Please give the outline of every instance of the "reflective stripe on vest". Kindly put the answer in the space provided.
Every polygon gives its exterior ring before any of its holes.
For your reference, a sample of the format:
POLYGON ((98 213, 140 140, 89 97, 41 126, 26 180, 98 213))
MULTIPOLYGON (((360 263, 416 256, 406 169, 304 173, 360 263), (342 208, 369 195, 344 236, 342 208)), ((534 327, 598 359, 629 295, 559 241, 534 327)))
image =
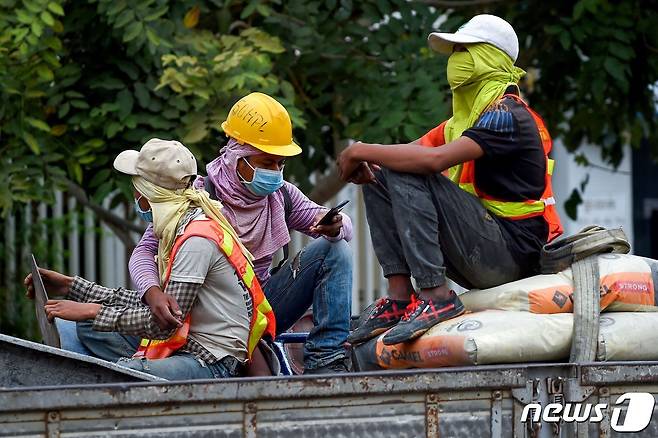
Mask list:
POLYGON ((481 203, 490 211, 498 216, 513 219, 518 219, 531 217, 541 215, 545 209, 546 202, 541 200, 537 201, 504 201, 492 200, 480 197, 478 195, 473 184, 467 183, 459 183, 460 188, 480 198, 481 203))
MULTIPOLYGON (((214 221, 207 219, 191 221, 187 226, 183 235, 179 236, 175 241, 167 268, 165 285, 168 281, 176 254, 184 241, 191 237, 196 236, 207 238, 216 243, 235 271, 242 286, 250 295, 253 306, 247 343, 248 356, 250 359, 253 351, 264 334, 268 335, 273 339, 275 335, 275 318, 271 307, 264 294, 251 264, 238 248, 230 234, 223 229, 221 225, 214 221)), ((142 339, 138 350, 133 357, 143 357, 151 359, 158 359, 168 357, 174 352, 186 344, 191 321, 189 313, 182 326, 169 338, 165 340, 154 340, 142 339)))

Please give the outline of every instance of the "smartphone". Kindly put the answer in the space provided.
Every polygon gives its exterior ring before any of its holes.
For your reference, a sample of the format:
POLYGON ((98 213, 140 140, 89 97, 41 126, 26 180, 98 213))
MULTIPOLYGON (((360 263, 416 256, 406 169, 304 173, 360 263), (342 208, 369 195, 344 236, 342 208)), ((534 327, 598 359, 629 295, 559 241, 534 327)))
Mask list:
POLYGON ((317 224, 318 225, 328 225, 332 224, 334 216, 336 216, 343 208, 349 201, 350 200, 345 200, 336 206, 330 209, 320 220, 317 224))

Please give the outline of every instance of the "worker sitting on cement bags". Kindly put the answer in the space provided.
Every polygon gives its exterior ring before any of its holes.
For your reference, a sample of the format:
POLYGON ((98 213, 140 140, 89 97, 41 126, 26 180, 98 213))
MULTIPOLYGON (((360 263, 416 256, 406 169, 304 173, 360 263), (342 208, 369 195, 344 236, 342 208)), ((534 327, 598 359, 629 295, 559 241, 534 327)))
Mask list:
MULTIPOLYGON (((206 190, 223 204, 222 211, 254 258, 254 267, 266 295, 275 312, 278 332, 286 331, 313 305, 314 326, 304 346, 305 374, 347 372, 345 342, 349 331, 352 287, 352 257, 348 242, 352 236, 352 226, 349 217, 341 213, 333 217, 333 222, 327 225, 316 224, 328 210, 309 199, 296 187, 282 178, 285 158, 301 154, 301 148, 293 142, 291 121, 286 109, 273 98, 261 93, 251 93, 238 101, 231 109, 222 127, 229 138, 219 157, 206 166, 208 177, 195 180, 195 187, 206 190), (290 242, 289 229, 297 230, 316 239, 269 276, 274 254, 290 242)), ((157 248, 157 241, 150 226, 133 253, 129 264, 131 276, 146 301, 163 320, 172 321, 176 303, 160 291, 154 258, 157 248)))
MULTIPOLYGON (((152 223, 153 234, 157 237, 158 282, 167 294, 175 298, 180 307, 174 329, 160 329, 150 308, 142 303, 140 292, 120 288, 115 290, 103 287, 80 277, 69 277, 53 271, 41 270, 45 285, 51 292, 67 296, 65 300, 49 300, 44 308, 50 320, 56 317, 69 320, 93 320, 93 330, 111 332, 100 338, 85 337, 85 345, 91 352, 107 349, 107 343, 126 346, 124 355, 131 356, 137 348, 136 336, 144 336, 134 357, 119 359, 121 365, 171 380, 234 377, 242 375, 244 366, 262 335, 273 337, 275 332, 275 318, 254 274, 249 254, 220 210, 221 204, 210 199, 207 193, 194 189, 191 185, 197 171, 196 160, 190 151, 179 142, 151 139, 138 151, 130 150, 122 152, 115 160, 114 167, 121 172, 131 175, 135 193, 136 209, 142 218, 152 223)), ((31 274, 25 279, 29 294, 33 294, 31 274)))
POLYGON ((488 288, 537 273, 541 246, 562 233, 551 187, 552 160, 548 158, 552 142, 541 118, 519 98, 518 81, 525 72, 514 65, 518 55, 518 39, 512 26, 500 17, 478 14, 454 33, 433 33, 429 35, 430 48, 450 56, 447 65, 447 79, 452 91, 453 116, 411 144, 383 145, 356 142, 338 157, 343 180, 364 184, 363 191, 374 249, 388 282, 388 297, 381 299, 348 339, 356 344, 389 330, 382 341, 389 346, 416 338, 438 322, 455 317, 465 310, 459 298, 446 284, 446 275, 465 288, 488 288), (419 291, 415 292, 409 277, 414 276, 419 291))

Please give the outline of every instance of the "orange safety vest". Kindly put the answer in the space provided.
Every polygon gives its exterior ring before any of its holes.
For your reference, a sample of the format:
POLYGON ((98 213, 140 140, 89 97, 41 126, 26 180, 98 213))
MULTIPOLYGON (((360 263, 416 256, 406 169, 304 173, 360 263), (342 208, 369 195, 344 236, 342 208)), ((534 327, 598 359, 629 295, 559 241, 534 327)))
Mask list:
MULTIPOLYGON (((250 329, 247 345, 249 360, 262 335, 268 335, 274 340, 275 334, 275 317, 271 307, 264 294, 251 264, 240 250, 233 238, 215 221, 207 219, 190 221, 183 234, 177 238, 174 244, 166 271, 165 286, 168 282, 175 257, 182 244, 189 238, 193 236, 200 236, 211 240, 215 242, 235 270, 241 285, 250 295, 253 307, 251 312, 250 329)), ((138 349, 133 357, 138 358, 159 359, 168 357, 186 344, 190 326, 190 315, 188 314, 182 326, 169 338, 165 340, 156 340, 142 339, 138 349)))
MULTIPOLYGON (((472 160, 450 168, 448 175, 451 180, 458 184, 460 188, 478 197, 487 210, 500 217, 515 220, 519 220, 538 216, 542 216, 548 225, 548 232, 547 241, 549 242, 563 233, 563 228, 555 206, 555 200, 552 189, 551 178, 554 166, 554 161, 548 157, 552 147, 552 140, 541 117, 535 112, 518 96, 512 94, 508 94, 502 97, 509 97, 522 104, 529 112, 537 126, 544 151, 546 162, 545 188, 541 198, 537 200, 509 201, 498 199, 487 195, 477 188, 475 177, 475 161, 472 160)), ((440 146, 445 144, 445 128, 447 121, 445 121, 421 139, 421 143, 426 146, 440 146)))

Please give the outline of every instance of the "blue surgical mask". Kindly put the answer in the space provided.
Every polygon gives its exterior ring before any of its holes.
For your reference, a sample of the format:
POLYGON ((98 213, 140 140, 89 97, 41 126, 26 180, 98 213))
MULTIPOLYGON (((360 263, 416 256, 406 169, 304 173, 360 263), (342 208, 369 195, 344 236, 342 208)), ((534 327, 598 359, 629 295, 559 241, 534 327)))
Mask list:
POLYGON ((284 185, 283 172, 259 168, 254 168, 244 157, 243 159, 254 171, 252 181, 246 181, 241 177, 243 183, 255 196, 266 196, 273 193, 284 185))
POLYGON ((141 195, 139 198, 135 199, 135 210, 136 212, 144 221, 152 223, 153 222, 153 218, 152 209, 150 209, 146 211, 141 210, 140 205, 139 207, 139 202, 142 197, 141 195))

